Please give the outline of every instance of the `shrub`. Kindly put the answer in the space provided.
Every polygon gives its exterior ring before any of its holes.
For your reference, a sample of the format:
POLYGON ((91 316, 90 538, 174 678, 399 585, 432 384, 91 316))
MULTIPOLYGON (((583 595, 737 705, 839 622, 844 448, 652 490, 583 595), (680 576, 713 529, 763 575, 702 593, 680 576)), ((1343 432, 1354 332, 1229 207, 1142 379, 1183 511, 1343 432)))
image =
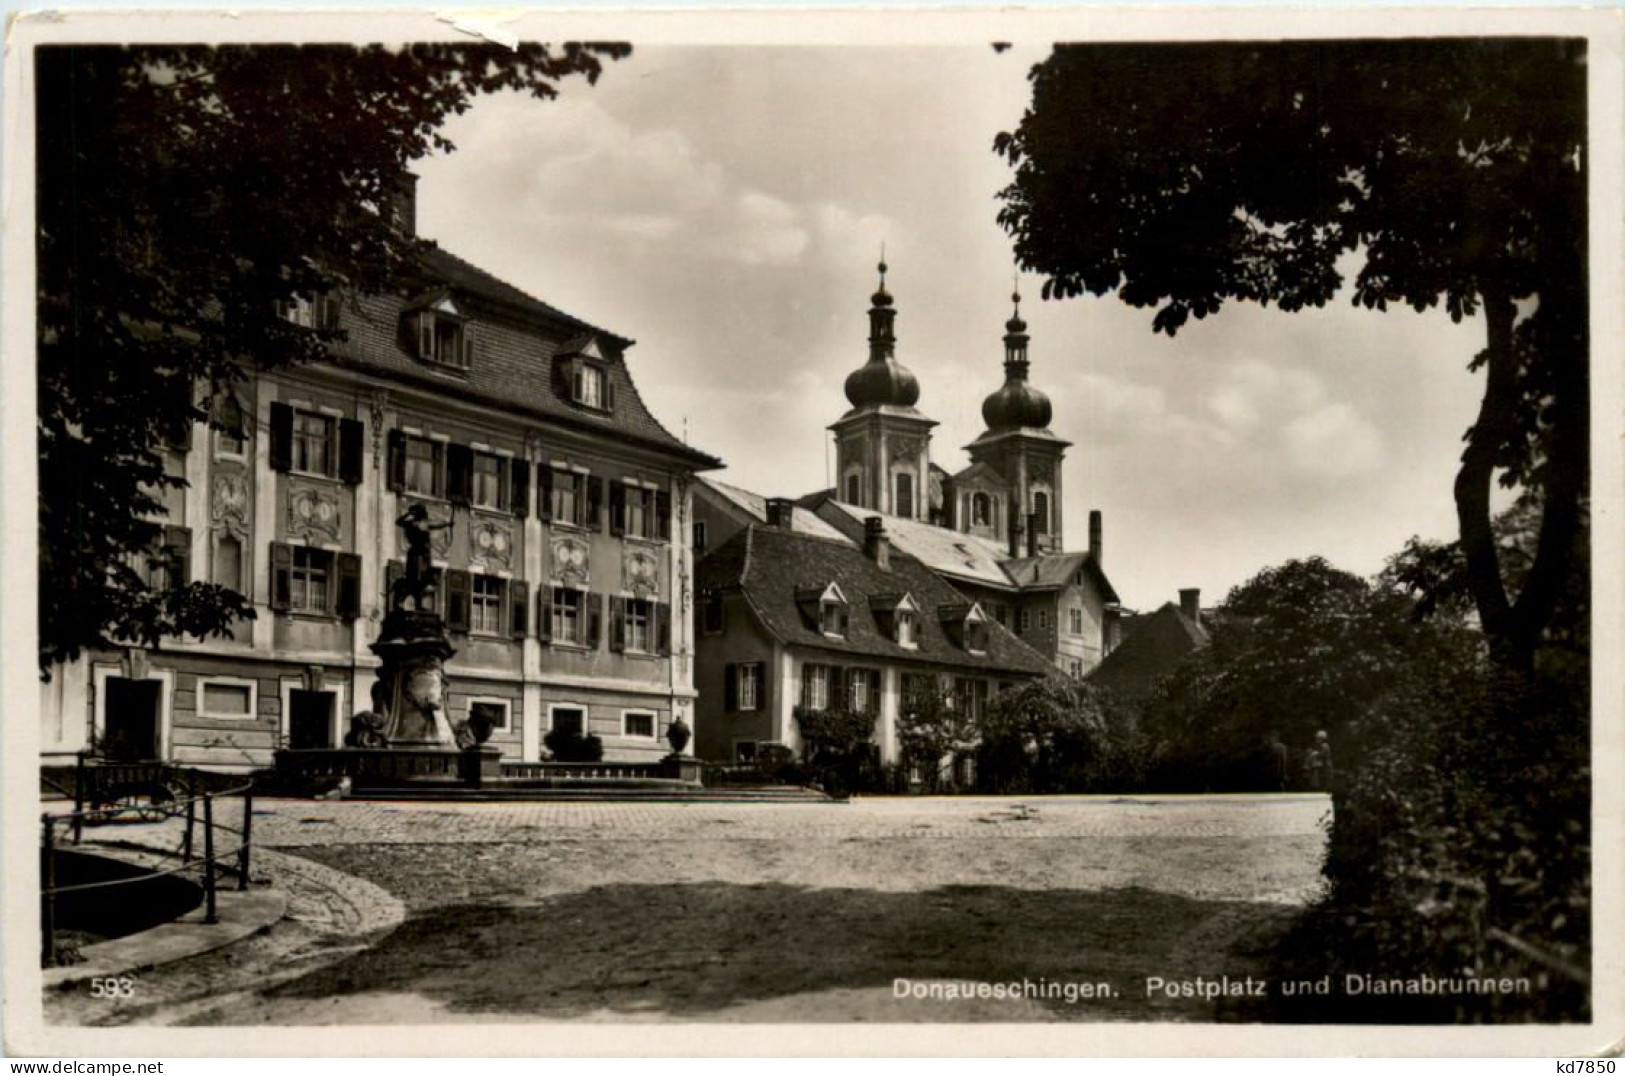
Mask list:
POLYGON ((596 735, 583 735, 572 729, 553 729, 545 734, 543 741, 545 746, 557 762, 600 762, 603 757, 603 746, 601 738, 596 735))

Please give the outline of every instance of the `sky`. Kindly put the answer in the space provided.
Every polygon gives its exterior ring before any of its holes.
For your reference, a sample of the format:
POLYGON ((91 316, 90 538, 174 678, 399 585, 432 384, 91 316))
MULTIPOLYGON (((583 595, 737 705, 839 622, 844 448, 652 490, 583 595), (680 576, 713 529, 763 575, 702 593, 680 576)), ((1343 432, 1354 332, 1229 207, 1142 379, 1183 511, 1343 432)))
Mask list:
MULTIPOLYGON (((1011 244, 995 217, 1010 169, 991 149, 995 134, 1016 126, 1028 101, 1027 73, 1046 51, 981 47, 635 47, 632 57, 609 65, 596 86, 569 80, 550 103, 511 94, 483 98, 444 128, 458 150, 420 163, 418 224, 422 235, 573 315, 638 341, 626 360, 644 398, 669 429, 728 464, 716 477, 766 494, 795 496, 830 485, 829 425, 847 409, 842 383, 867 357, 867 311, 883 242, 897 311, 898 360, 921 381, 920 411, 937 421, 931 458, 952 473, 968 464, 961 447, 981 433, 980 402, 1002 383, 1003 336, 1015 274, 1011 244)), ((1066 544, 1084 548, 1090 508, 1104 512, 1104 567, 1127 608, 1151 609, 1195 586, 1209 605, 1265 567, 1313 554, 1366 576, 1411 537, 1454 538, 1451 482, 1482 385, 1465 367, 1484 340, 1476 318, 1455 325, 1445 314, 1358 310, 1344 294, 1323 310, 1290 313, 1235 303, 1169 337, 1151 333, 1152 310, 1131 308, 1112 295, 1040 302, 1038 275, 1020 276, 1034 382, 1054 402, 1053 432, 1072 443, 1063 466, 1066 544)))

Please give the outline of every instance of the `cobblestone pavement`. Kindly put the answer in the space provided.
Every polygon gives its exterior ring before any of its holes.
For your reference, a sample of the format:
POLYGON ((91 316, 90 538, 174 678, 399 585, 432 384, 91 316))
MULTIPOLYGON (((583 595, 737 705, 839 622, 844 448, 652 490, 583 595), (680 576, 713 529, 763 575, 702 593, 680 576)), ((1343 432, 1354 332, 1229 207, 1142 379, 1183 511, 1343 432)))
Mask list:
POLYGON ((256 841, 271 847, 292 848, 346 844, 454 844, 580 840, 644 840, 652 837, 721 840, 836 839, 1067 839, 1083 837, 1225 838, 1311 836, 1319 833, 1330 802, 1322 795, 1283 796, 943 798, 858 799, 847 803, 411 803, 355 801, 258 800, 255 810, 256 841))
MULTIPOLYGON (((156 970, 145 978, 143 1003, 115 1013, 77 996, 56 999, 52 1019, 71 1023, 356 1024, 572 1020, 846 1021, 1244 1019, 1204 1003, 1148 996, 1145 977, 1261 973, 1271 944, 1318 891, 1328 800, 1315 794, 1278 796, 941 798, 859 799, 849 803, 424 803, 263 799, 254 802, 253 834, 275 883, 312 890, 293 904, 302 913, 250 945, 156 970), (1091 1003, 905 1004, 890 994, 894 977, 1061 980, 1082 974, 1111 985, 1091 1003), (380 932, 352 923, 354 900, 334 898, 333 875, 287 868, 289 857, 325 866, 399 901, 405 921, 380 932)), ((181 831, 173 823, 127 827, 124 839, 178 847, 181 831)))

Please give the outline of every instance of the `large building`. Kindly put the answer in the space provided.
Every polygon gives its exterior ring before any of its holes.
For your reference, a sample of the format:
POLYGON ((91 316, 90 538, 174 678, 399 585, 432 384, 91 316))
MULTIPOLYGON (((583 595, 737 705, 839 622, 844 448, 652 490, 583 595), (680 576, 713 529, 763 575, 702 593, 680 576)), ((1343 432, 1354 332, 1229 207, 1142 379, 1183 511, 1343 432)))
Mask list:
MULTIPOLYGON (((894 548, 920 562, 1069 675, 1084 677, 1103 660, 1118 638, 1119 599, 1103 569, 1102 515, 1090 512, 1087 549, 1067 551, 1062 532, 1064 441, 1051 432, 1052 404, 1029 380, 1029 336, 1018 306, 1004 327, 1003 384, 982 403, 985 430, 965 448, 971 462, 955 474, 932 462, 932 430, 937 424, 918 409, 920 381, 896 359, 897 306, 885 283, 886 265, 880 264, 880 284, 871 300, 868 360, 845 380, 848 409, 832 426, 837 458, 835 487, 800 498, 796 503, 856 543, 862 541, 869 518, 878 517, 894 548)), ((712 545, 740 523, 742 497, 756 496, 715 483, 696 504, 697 519, 712 545)))
POLYGON ((632 341, 557 310, 438 248, 430 248, 415 277, 388 294, 333 296, 286 310, 301 325, 345 331, 325 363, 255 375, 209 405, 233 427, 223 432, 198 423, 189 442, 165 450, 169 468, 189 485, 168 493, 165 550, 142 567, 167 578, 210 580, 249 596, 258 618, 238 625, 234 639, 165 639, 159 646, 95 652, 57 670, 43 689, 43 748, 50 754, 94 746, 108 753, 232 769, 266 766, 278 747, 338 746, 351 713, 367 708, 377 662, 371 650, 404 551, 396 521, 411 505, 422 505, 437 529, 433 553, 443 575, 437 599, 458 654, 447 664, 447 707, 453 724, 480 710, 495 724, 492 740, 509 759, 538 760, 549 728, 572 728, 602 737, 607 759, 656 758, 666 753, 664 730, 678 714, 693 724, 691 490, 695 473, 721 465, 668 433, 640 397, 624 359, 632 341))
MULTIPOLYGON (((876 517, 859 544, 833 532, 824 533, 787 500, 767 502, 765 522, 745 521, 699 563, 697 752, 702 758, 751 762, 765 743, 803 748, 796 712, 837 709, 872 715, 881 761, 899 760, 898 721, 914 700, 931 693, 945 698, 961 713, 975 718, 999 690, 1055 673, 1045 658, 1007 631, 914 558, 894 549, 876 517)), ((708 482, 700 495, 708 501, 719 495, 708 482)))

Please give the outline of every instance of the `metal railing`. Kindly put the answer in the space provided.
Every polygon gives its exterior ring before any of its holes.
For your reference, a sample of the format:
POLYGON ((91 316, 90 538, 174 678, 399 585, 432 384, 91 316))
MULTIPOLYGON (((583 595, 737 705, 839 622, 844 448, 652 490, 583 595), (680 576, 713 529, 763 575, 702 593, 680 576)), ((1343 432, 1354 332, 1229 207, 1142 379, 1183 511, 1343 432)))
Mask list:
POLYGON ((221 775, 158 763, 114 763, 90 766, 82 759, 76 771, 74 811, 42 814, 41 879, 42 961, 46 967, 57 964, 56 906, 59 896, 127 885, 135 885, 200 869, 206 924, 218 923, 217 892, 219 874, 235 875, 238 891, 249 887, 252 849, 253 780, 220 788, 221 775), (178 857, 179 863, 126 877, 67 885, 56 885, 56 863, 60 833, 74 846, 80 845, 85 825, 113 821, 133 811, 147 823, 185 818, 179 847, 171 851, 159 847, 151 850, 178 857), (216 804, 227 799, 241 799, 241 825, 236 827, 216 818, 216 804), (236 846, 223 850, 217 848, 216 832, 237 838, 236 846), (201 836, 202 855, 197 854, 197 842, 201 836))

